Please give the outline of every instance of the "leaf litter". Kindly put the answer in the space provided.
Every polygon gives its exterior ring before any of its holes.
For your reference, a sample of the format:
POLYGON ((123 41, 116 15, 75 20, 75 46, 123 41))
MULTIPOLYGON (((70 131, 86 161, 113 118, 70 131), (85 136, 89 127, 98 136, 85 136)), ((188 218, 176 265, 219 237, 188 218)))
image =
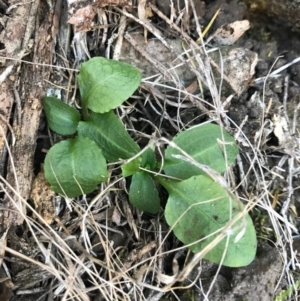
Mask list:
MULTIPOLYGON (((287 137, 294 137, 295 142, 299 141, 297 137, 297 90, 293 92, 293 78, 285 86, 281 83, 283 98, 283 112, 278 122, 274 118, 275 111, 267 108, 267 104, 275 97, 274 88, 276 81, 270 80, 249 102, 243 94, 252 83, 251 79, 254 72, 245 80, 247 84, 240 93, 232 91, 241 96, 228 101, 225 109, 217 96, 218 88, 210 86, 214 77, 209 75, 214 67, 207 67, 207 61, 201 65, 206 76, 206 89, 198 85, 192 96, 184 91, 189 82, 182 82, 182 77, 174 73, 170 78, 167 74, 174 66, 175 59, 196 78, 197 72, 193 64, 201 63, 194 50, 195 45, 191 45, 190 56, 186 56, 184 48, 177 53, 171 45, 168 49, 175 57, 157 63, 158 68, 148 76, 144 83, 152 87, 143 91, 133 99, 133 103, 127 104, 118 110, 119 115, 124 123, 135 133, 147 129, 150 133, 157 127, 164 134, 174 135, 178 128, 184 128, 206 120, 205 112, 210 112, 207 116, 219 122, 227 115, 235 132, 237 140, 242 147, 240 162, 237 166, 234 176, 229 174, 227 178, 232 188, 236 188, 240 197, 246 203, 257 204, 265 214, 267 221, 263 228, 273 228, 271 238, 278 248, 271 248, 262 244, 261 253, 265 256, 259 256, 252 267, 257 266, 253 274, 247 267, 232 273, 232 281, 228 286, 228 290, 222 293, 224 300, 233 300, 237 294, 256 301, 253 291, 258 295, 259 300, 272 300, 267 294, 274 296, 277 288, 277 292, 292 285, 294 275, 293 271, 298 267, 297 255, 294 250, 286 247, 297 233, 297 215, 293 214, 290 208, 297 208, 299 180, 299 144, 288 144, 283 136, 286 131, 285 123, 295 122, 295 129, 287 137), (269 285, 266 291, 255 285, 258 281, 267 280, 271 273, 274 285, 269 285), (282 282, 278 282, 283 265, 287 274, 282 282), (286 109, 285 103, 290 103, 286 98, 294 100, 295 105, 290 109, 286 109), (136 122, 142 115, 148 117, 150 123, 136 122), (291 112, 292 119, 282 121, 287 111, 291 112), (156 97, 162 92, 164 101, 156 97), (279 141, 274 143, 273 133, 279 141), (156 89, 160 92, 148 93, 156 89), (261 269, 266 273, 258 273, 261 269)), ((101 300, 101 296, 107 296, 111 300, 132 300, 143 298, 162 300, 172 286, 176 281, 184 279, 183 286, 187 287, 192 283, 196 283, 193 289, 187 290, 199 296, 199 300, 220 300, 218 286, 222 277, 226 280, 226 271, 220 267, 212 265, 205 268, 205 261, 196 256, 192 258, 180 244, 170 233, 163 220, 148 216, 127 205, 126 185, 119 176, 113 173, 108 182, 102 185, 94 194, 75 200, 65 200, 59 216, 51 226, 51 230, 46 224, 26 219, 26 226, 32 236, 27 244, 23 240, 24 254, 36 262, 40 260, 44 263, 43 268, 51 271, 47 277, 52 283, 50 288, 46 283, 32 282, 29 287, 29 293, 42 299, 48 295, 58 299, 66 297, 82 300, 101 300), (199 262, 202 269, 201 280, 206 272, 214 280, 210 283, 202 279, 202 289, 198 287, 200 273, 197 269, 199 262), (168 263, 179 259, 188 261, 179 270, 173 267, 175 272, 170 272, 172 264, 168 263), (117 208, 120 217, 114 222, 109 212, 111 208, 117 208), (68 283, 61 275, 71 275, 69 271, 76 273, 77 278, 68 283), (161 281, 166 273, 176 275, 169 281, 161 281), (42 291, 35 291, 35 286, 43 287, 42 291), (101 244, 101 249, 97 251, 94 246, 101 244), (160 282, 169 285, 163 287, 160 282), (123 272, 118 268, 123 265, 123 272), (72 207, 72 212, 66 209, 72 207)), ((85 33, 84 37, 90 39, 89 44, 80 43, 86 53, 94 55, 98 50, 97 35, 105 36, 105 29, 95 27, 94 33, 85 33)), ((176 24, 184 19, 182 14, 173 7, 172 15, 177 17, 176 24)), ((108 24, 115 22, 109 9, 105 12, 108 24)), ((113 37, 108 36, 106 52, 113 46, 113 37)), ((197 32, 197 23, 204 21, 194 19, 196 25, 190 24, 189 30, 197 32)), ((11 242, 8 247, 13 250, 22 250, 11 242)), ((17 292, 28 288, 25 284, 13 290, 17 292)), ((157 58, 152 50, 145 57, 157 58)), ((136 138, 145 143, 146 137, 137 135, 136 138)), ((142 38, 144 28, 136 29, 142 38)), ((24 269, 19 277, 26 281, 25 274, 24 269)), ((143 20, 144 25, 151 29, 147 20, 143 20)), ((95 19, 95 24, 101 25, 103 21, 95 19)), ((143 39, 137 45, 145 47, 143 39)), ((145 55, 136 48, 132 51, 145 55)), ((250 65, 249 70, 254 70, 255 65, 250 65)), ((172 294, 184 294, 182 290, 172 294)), ((227 81, 226 76, 219 82, 227 81)), ((158 31, 150 32, 155 36, 158 31)), ((260 64, 258 71, 263 70, 260 64)), ((237 20, 229 20, 228 24, 237 20)), ((32 268, 33 274, 38 272, 32 268)), ((87 25, 92 26, 88 19, 87 25)), ((19 278, 13 276, 12 280, 19 278)))

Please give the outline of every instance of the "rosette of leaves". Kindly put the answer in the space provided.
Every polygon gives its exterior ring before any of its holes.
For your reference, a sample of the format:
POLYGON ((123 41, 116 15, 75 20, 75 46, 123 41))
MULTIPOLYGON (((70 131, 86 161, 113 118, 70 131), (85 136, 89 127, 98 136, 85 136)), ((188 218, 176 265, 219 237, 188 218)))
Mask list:
POLYGON ((251 219, 241 202, 229 189, 221 176, 237 158, 238 148, 234 138, 218 125, 212 124, 204 124, 179 133, 165 150, 164 164, 162 168, 164 172, 169 178, 162 176, 153 176, 145 170, 156 172, 156 163, 154 154, 152 149, 148 149, 142 160, 143 170, 133 175, 129 193, 129 199, 134 206, 150 213, 156 213, 159 208, 159 202, 158 193, 152 179, 159 183, 168 191, 169 195, 165 210, 165 217, 167 222, 172 228, 175 235, 195 253, 203 251, 217 238, 218 243, 202 255, 205 259, 231 267, 237 267, 249 264, 255 257, 257 243, 255 229, 251 219))
POLYGON ((100 58, 94 58, 81 65, 78 81, 81 95, 84 120, 82 120, 78 111, 54 97, 44 97, 43 102, 49 127, 59 134, 69 136, 67 140, 55 144, 49 151, 45 160, 45 176, 55 192, 72 197, 93 191, 99 183, 106 181, 108 175, 106 162, 125 162, 121 165, 123 177, 131 177, 129 192, 129 201, 134 207, 151 214, 156 214, 160 209, 159 185, 163 186, 169 194, 165 210, 166 221, 172 228, 176 236, 194 252, 203 252, 203 258, 228 266, 235 267, 247 265, 254 259, 256 251, 256 236, 252 221, 242 203, 226 184, 222 175, 235 160, 239 151, 235 139, 221 127, 214 124, 204 124, 179 133, 170 143, 165 150, 165 156, 162 162, 157 162, 154 146, 150 144, 142 151, 128 133, 120 120, 112 110, 119 106, 138 88, 141 78, 140 72, 128 64, 100 58), (162 169, 164 174, 156 175, 162 169))
POLYGON ((112 110, 129 98, 139 86, 141 79, 141 75, 139 71, 128 64, 105 59, 101 57, 96 57, 81 65, 78 79, 84 111, 84 120, 81 120, 79 112, 74 108, 54 97, 43 97, 42 102, 50 129, 59 134, 73 137, 55 144, 46 155, 44 170, 46 179, 54 191, 69 197, 74 197, 92 192, 100 182, 106 181, 108 176, 107 163, 130 158, 139 152, 139 147, 126 131, 122 123, 112 110))

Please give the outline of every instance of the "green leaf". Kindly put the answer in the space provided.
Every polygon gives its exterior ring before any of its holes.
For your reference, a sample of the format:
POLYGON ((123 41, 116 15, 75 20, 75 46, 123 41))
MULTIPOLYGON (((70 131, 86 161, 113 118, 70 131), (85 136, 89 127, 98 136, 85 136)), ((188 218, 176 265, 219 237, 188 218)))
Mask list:
POLYGON ((157 189, 154 182, 152 178, 148 173, 144 172, 139 172, 133 175, 132 180, 130 187, 129 194, 129 200, 132 205, 141 210, 152 214, 156 214, 160 208, 160 201, 157 189))
POLYGON ((155 170, 154 169, 156 166, 156 158, 154 150, 150 147, 145 151, 143 152, 142 157, 141 167, 151 170, 155 170))
POLYGON ((44 97, 42 100, 42 104, 45 112, 48 124, 51 130, 59 134, 64 135, 71 135, 77 132, 77 128, 78 123, 80 120, 80 115, 78 111, 72 107, 64 103, 60 99, 53 97, 44 97))
POLYGON ((139 85, 141 80, 141 75, 140 71, 127 63, 106 59, 102 57, 95 57, 81 65, 78 77, 79 86, 84 105, 95 112, 102 113, 107 112, 119 106, 132 95, 139 85))
POLYGON ((139 166, 140 168, 141 161, 141 157, 138 157, 128 163, 125 164, 121 166, 122 172, 123 177, 127 177, 132 175, 140 171, 139 166))
POLYGON ((107 161, 111 162, 115 162, 121 159, 128 159, 135 155, 140 151, 139 147, 130 136, 125 129, 123 124, 115 114, 111 111, 103 114, 95 113, 91 114, 88 121, 83 121, 79 122, 78 129, 78 135, 89 138, 97 143, 101 149, 103 154, 107 161))
POLYGON ((54 191, 63 195, 70 197, 74 197, 92 192, 100 182, 106 181, 108 176, 105 159, 96 143, 87 138, 77 137, 76 138, 60 142, 54 145, 48 152, 46 156, 44 169, 45 173, 45 177, 54 191))
POLYGON ((150 170, 154 170, 154 169, 156 165, 156 161, 155 154, 153 149, 149 147, 149 148, 144 151, 141 157, 139 157, 128 163, 121 166, 122 172, 123 177, 127 177, 132 175, 140 171, 140 166, 146 169, 150 170))
MULTIPOLYGON (((232 164, 236 158, 238 153, 238 148, 234 138, 227 133, 224 129, 222 130, 218 125, 212 124, 205 124, 179 133, 173 140, 174 143, 199 163, 209 166, 212 169, 220 173, 226 171, 226 167, 232 164), (224 154, 226 154, 226 159, 224 155, 224 154)), ((181 179, 186 179, 195 175, 205 174, 201 169, 184 160, 172 157, 175 155, 183 155, 180 151, 170 146, 168 146, 165 152, 165 163, 163 169, 167 175, 181 179)))
MULTIPOLYGON (((180 182, 169 181, 161 178, 156 179, 168 190, 169 196, 165 210, 165 218, 170 226, 174 226, 173 230, 178 239, 187 244, 198 242, 189 248, 194 252, 199 252, 202 250, 217 237, 220 232, 213 234, 214 232, 218 231, 228 224, 235 216, 243 210, 243 205, 238 199, 232 199, 224 188, 207 176, 199 175, 180 182)), ((224 260, 221 264, 231 267, 238 267, 248 265, 255 257, 257 244, 255 228, 249 215, 247 213, 242 219, 237 221, 231 228, 227 230, 229 237, 228 246, 226 246, 226 237, 222 240, 205 255, 204 258, 216 263, 220 263, 224 252, 226 253, 224 260)))

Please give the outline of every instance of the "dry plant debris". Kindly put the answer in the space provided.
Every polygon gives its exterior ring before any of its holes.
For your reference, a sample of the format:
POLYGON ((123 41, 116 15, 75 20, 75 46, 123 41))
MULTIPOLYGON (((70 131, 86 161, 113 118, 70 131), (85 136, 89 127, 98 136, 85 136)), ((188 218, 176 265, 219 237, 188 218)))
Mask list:
POLYGON ((93 6, 89 5, 87 6, 86 6, 77 10, 69 20, 68 23, 69 23, 76 26, 76 30, 79 31, 87 31, 91 30, 93 20, 96 14, 96 11, 93 6))
POLYGON ((42 218, 47 224, 51 224, 55 216, 54 201, 54 197, 55 195, 50 186, 45 179, 43 170, 42 172, 41 170, 35 178, 33 182, 30 197, 33 200, 34 204, 35 210, 42 218))
POLYGON ((93 20, 97 14, 97 10, 107 7, 113 7, 115 6, 127 8, 129 9, 132 8, 132 2, 129 0, 98 0, 92 2, 88 0, 86 1, 75 1, 69 4, 68 12, 69 14, 69 18, 68 23, 75 25, 76 32, 85 32, 93 29, 93 20))
POLYGON ((3 301, 9 301, 13 294, 12 287, 13 289, 13 284, 10 279, 0 279, 0 299, 3 301))
POLYGON ((233 23, 224 25, 218 29, 216 31, 212 36, 211 39, 213 39, 216 44, 220 46, 225 45, 231 45, 235 43, 250 27, 250 23, 247 19, 242 21, 237 21, 233 23))
POLYGON ((219 84, 222 79, 224 80, 224 87, 221 87, 225 90, 223 95, 228 96, 233 93, 239 96, 248 89, 252 81, 253 77, 255 73, 255 68, 257 64, 258 60, 258 55, 256 53, 244 48, 237 48, 225 46, 221 50, 217 51, 211 55, 215 73, 215 79, 219 84), (230 89, 226 91, 226 85, 230 89))
MULTIPOLYGON (((181 1, 181 6, 167 1, 165 18, 158 16, 171 27, 157 26, 147 19, 139 21, 135 5, 129 12, 123 8, 131 8, 131 2, 115 2, 97 1, 93 4, 87 1, 75 2, 64 11, 58 1, 50 7, 38 7, 38 1, 24 1, 9 8, 10 15, 1 16, 2 31, 0 37, 5 49, 1 50, 1 54, 18 60, 31 53, 26 59, 35 65, 21 64, 4 59, 0 77, 1 85, 1 176, 5 175, 5 162, 8 150, 13 152, 10 157, 8 182, 2 177, 1 187, 8 197, 2 204, 10 214, 1 225, 5 229, 13 223, 21 223, 25 217, 20 237, 9 234, 8 244, 1 245, 6 252, 2 265, 9 263, 13 284, 8 279, 0 283, 4 293, 0 298, 9 298, 12 290, 16 293, 28 293, 28 300, 66 300, 163 300, 173 295, 180 300, 182 290, 173 290, 161 276, 175 275, 171 282, 185 278, 184 288, 195 293, 195 300, 235 300, 234 292, 240 296, 261 297, 250 295, 254 291, 259 291, 255 285, 262 278, 276 284, 278 294, 281 289, 289 291, 298 278, 299 261, 296 236, 299 226, 299 145, 299 100, 288 93, 297 86, 291 81, 282 85, 282 99, 278 99, 265 87, 245 102, 244 92, 252 84, 253 71, 257 62, 257 57, 250 58, 246 49, 240 46, 234 46, 232 65, 240 66, 235 61, 235 57, 246 58, 245 74, 241 77, 244 82, 243 89, 236 83, 223 104, 219 97, 219 90, 213 83, 215 69, 219 68, 225 82, 231 84, 237 73, 233 66, 231 75, 223 73, 218 60, 213 66, 209 67, 208 45, 199 46, 193 41, 199 38, 204 14, 204 1, 194 7, 187 1, 181 1), (123 35, 126 29, 122 59, 126 60, 126 47, 134 46, 130 52, 140 52, 137 56, 144 64, 141 69, 147 69, 155 65, 144 81, 139 92, 132 101, 119 109, 118 113, 135 138, 143 142, 150 137, 137 134, 147 129, 147 134, 156 131, 156 135, 172 135, 175 131, 212 118, 217 122, 228 124, 235 134, 241 148, 241 153, 234 174, 228 174, 228 181, 244 202, 260 208, 266 222, 262 227, 270 229, 268 238, 276 244, 271 257, 275 266, 267 265, 262 274, 255 273, 260 266, 260 258, 252 265, 253 275, 247 269, 232 271, 234 280, 229 286, 226 294, 217 280, 227 275, 221 267, 211 267, 213 272, 206 277, 196 269, 200 260, 202 272, 208 271, 200 257, 190 258, 170 233, 160 216, 146 217, 127 204, 126 186, 113 169, 108 182, 101 185, 93 195, 82 198, 64 200, 60 215, 49 225, 52 218, 33 220, 26 216, 26 203, 31 191, 42 202, 48 199, 39 195, 39 185, 32 187, 33 157, 41 110, 38 102, 49 87, 61 93, 67 99, 76 104, 74 74, 77 62, 99 53, 110 57, 117 33, 121 45, 123 35), (158 45, 157 41, 166 48, 165 55, 171 52, 170 59, 159 60, 154 50, 148 51, 149 44, 158 45), (167 34, 172 34, 175 40, 183 37, 187 46, 176 51, 166 38, 167 34), (182 259, 178 274, 168 270, 174 257, 182 259), (277 105, 284 104, 283 110, 267 109, 271 97, 277 105), (143 27, 136 28, 138 22, 148 30, 148 45, 143 44, 143 27), (14 115, 14 122, 10 124, 13 103, 19 99, 18 111, 14 115), (188 91, 184 89, 197 77, 196 88, 188 91), (281 283, 277 276, 282 264, 284 279, 281 283), (250 286, 251 290, 237 290, 240 284, 250 286), (71 41, 72 31, 83 31, 71 41), (142 115, 147 117, 147 122, 137 122, 142 115), (9 184, 14 188, 19 185, 20 190, 8 190, 9 184), (7 142, 10 147, 5 147, 7 135, 13 137, 7 142), (23 206, 12 206, 14 199, 23 206), (74 27, 67 26, 67 16, 74 27), (58 81, 48 81, 50 74, 58 81), (242 98, 231 97, 233 91, 242 98), (278 142, 277 146, 273 144, 274 135, 278 142), (187 287, 194 283, 193 292, 187 287), (22 121, 30 120, 31 127, 22 121), (187 277, 194 272, 196 276, 192 278, 187 277), (197 56, 201 53, 204 63, 197 56), (203 90, 201 84, 209 87, 203 90), (142 271, 142 277, 135 278, 142 271), (57 43, 54 51, 53 40, 57 43), (180 25, 187 30, 182 32, 180 25), (192 39, 186 32, 194 35, 192 39), (27 276, 32 275, 32 282, 27 276)), ((225 25, 216 31, 221 35, 215 39, 231 43, 238 35, 232 27, 234 20, 225 21, 233 31, 233 38, 225 25)), ((275 299, 274 286, 265 285, 271 288, 265 295, 266 301, 275 299)), ((297 15, 298 11, 293 12, 289 1, 284 7, 284 15, 297 15)), ((263 84, 272 86, 275 80, 264 73, 263 84)), ((275 6, 275 0, 271 4, 271 11, 277 13, 281 6, 275 6)), ((36 201, 37 207, 42 209, 44 205, 36 201)), ((16 294, 13 300, 22 300, 16 294)), ((152 8, 156 18, 159 13, 152 8)), ((298 18, 294 18, 291 23, 297 23, 298 18)), ((296 299, 298 291, 292 291, 296 299)), ((226 62, 226 54, 221 61, 226 62)), ((16 227, 10 230, 15 233, 16 227)))
MULTIPOLYGON (((6 193, 2 204, 7 210, 2 214, 3 221, 1 225, 2 230, 8 228, 13 224, 22 224, 26 215, 26 201, 29 197, 33 178, 33 161, 36 144, 36 138, 40 120, 41 109, 40 96, 46 92, 42 83, 50 77, 50 68, 45 69, 37 67, 41 64, 49 64, 52 59, 52 51, 53 43, 57 33, 56 29, 60 11, 48 8, 47 18, 45 18, 38 28, 35 28, 39 5, 39 1, 27 2, 25 1, 16 5, 13 4, 7 9, 10 10, 9 14, 13 12, 13 18, 8 18, 2 33, 2 42, 5 48, 2 51, 4 62, 1 72, 0 79, 2 88, 2 92, 7 93, 7 97, 11 102, 4 112, 11 112, 13 119, 9 128, 10 116, 3 116, 4 125, 2 129, 1 145, 4 147, 1 150, 3 163, 2 176, 5 174, 6 178, 1 184, 3 189, 6 193), (32 54, 33 65, 27 64, 26 66, 20 65, 20 61, 24 56, 32 54), (7 143, 7 137, 9 141, 10 134, 12 138, 12 143, 7 143), (35 31, 35 40, 31 39, 35 31), (13 108, 13 103, 16 103, 15 110, 13 108), (13 70, 14 74, 10 76, 13 70)), ((8 16, 3 16, 4 20, 8 16)))

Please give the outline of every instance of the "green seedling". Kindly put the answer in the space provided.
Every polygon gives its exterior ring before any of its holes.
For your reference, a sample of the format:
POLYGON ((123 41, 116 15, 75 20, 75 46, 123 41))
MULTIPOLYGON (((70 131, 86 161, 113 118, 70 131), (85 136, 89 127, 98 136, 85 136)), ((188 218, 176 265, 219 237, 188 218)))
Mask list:
POLYGON ((54 145, 47 154, 44 167, 45 177, 55 192, 68 197, 75 197, 92 192, 101 182, 105 182, 108 177, 107 163, 120 163, 123 177, 131 177, 129 200, 134 207, 151 214, 156 214, 160 209, 160 198, 157 188, 160 183, 169 193, 165 211, 165 218, 177 237, 195 253, 204 250, 204 258, 216 263, 232 267, 246 266, 255 258, 257 241, 253 223, 240 200, 227 187, 222 175, 237 157, 238 149, 234 138, 218 125, 212 124, 204 124, 181 132, 168 143, 163 160, 157 162, 154 145, 150 143, 146 149, 142 150, 125 129, 124 125, 113 111, 132 95, 141 82, 141 73, 129 64, 97 57, 81 65, 78 80, 81 96, 83 121, 77 110, 54 97, 44 97, 42 101, 50 129, 62 135, 72 135, 68 139, 54 145), (213 247, 207 250, 208 245, 215 241, 219 240, 213 247))

